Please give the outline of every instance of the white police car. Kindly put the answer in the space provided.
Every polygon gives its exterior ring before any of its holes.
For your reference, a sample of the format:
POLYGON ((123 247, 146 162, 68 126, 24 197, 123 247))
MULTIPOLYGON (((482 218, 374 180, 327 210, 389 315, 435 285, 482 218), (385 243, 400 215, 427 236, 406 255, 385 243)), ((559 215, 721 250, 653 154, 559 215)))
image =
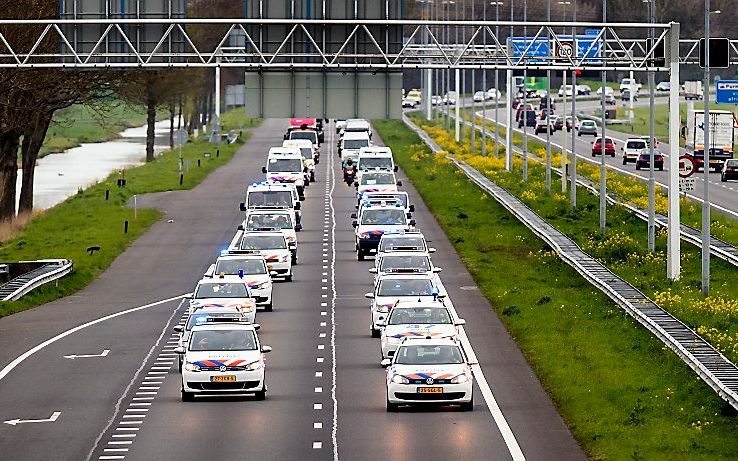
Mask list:
POLYGON ((366 293, 365 297, 371 299, 371 335, 376 338, 380 337, 380 324, 386 321, 387 315, 396 304, 403 301, 413 301, 436 300, 445 298, 446 294, 439 291, 439 287, 434 283, 433 276, 428 274, 414 274, 410 275, 387 274, 378 278, 373 292, 366 293))
POLYGON ((436 249, 428 246, 425 238, 423 234, 416 230, 405 231, 401 230, 399 231, 393 231, 384 233, 379 241, 377 249, 377 258, 386 253, 399 251, 406 252, 413 252, 434 253, 436 249))
MULTIPOLYGON (((198 325, 205 324, 209 318, 230 319, 237 321, 243 320, 248 322, 248 318, 238 306, 200 306, 195 309, 188 317, 184 325, 178 325, 174 327, 174 331, 180 334, 178 345, 186 348, 192 328, 198 325)), ((179 359, 179 369, 181 372, 182 364, 182 357, 180 354, 179 359)))
POLYGON ((396 304, 391 310, 386 321, 379 322, 381 329, 381 351, 382 359, 392 357, 398 347, 405 338, 425 338, 429 337, 433 339, 444 338, 458 339, 458 327, 465 324, 464 319, 456 319, 449 309, 441 301, 403 301, 396 304))
POLYGON ((380 239, 385 232, 405 231, 415 226, 415 221, 412 219, 408 219, 407 215, 401 206, 376 205, 378 206, 368 205, 363 207, 357 219, 352 224, 355 230, 355 247, 358 260, 363 260, 365 256, 376 250, 379 244, 380 239))
POLYGON ((248 230, 269 230, 281 232, 285 237, 292 256, 292 265, 297 264, 297 239, 296 232, 302 230, 302 225, 293 221, 291 214, 285 210, 248 210, 241 228, 248 230))
POLYGON ((398 201, 401 202, 403 207, 407 213, 411 213, 415 212, 415 206, 409 202, 409 197, 406 191, 398 191, 394 192, 371 192, 363 193, 359 198, 359 204, 355 206, 358 210, 364 202, 375 203, 383 201, 388 202, 394 202, 398 201))
POLYGON ((265 381, 265 365, 264 354, 271 351, 270 346, 261 346, 256 332, 258 325, 229 321, 221 322, 212 317, 205 324, 193 326, 187 346, 174 349, 183 357, 181 396, 182 401, 191 401, 196 394, 241 394, 252 393, 257 400, 265 400, 267 389, 265 381))
POLYGON ((224 250, 214 264, 209 267, 204 276, 211 278, 222 275, 229 276, 236 276, 243 279, 249 288, 251 296, 255 299, 257 305, 264 306, 266 311, 271 311, 273 307, 272 297, 273 285, 265 260, 259 255, 249 254, 241 254, 240 250, 224 250))
MULTIPOLYGON (((375 274, 375 283, 381 275, 392 273, 397 274, 439 274, 443 269, 434 266, 428 253, 418 252, 386 252, 378 254, 375 260, 375 266, 369 269, 370 273, 375 274)), ((440 279, 436 278, 434 282, 440 286, 440 279)))
POLYGON ((384 359, 381 365, 388 367, 386 379, 387 393, 386 407, 388 412, 397 411, 401 405, 438 405, 459 404, 462 411, 472 411, 474 406, 473 399, 473 376, 470 366, 474 364, 469 362, 459 344, 451 339, 407 339, 402 342, 392 359, 384 359))
POLYGON ((367 172, 362 174, 360 179, 357 182, 357 198, 361 197, 362 194, 370 192, 395 192, 398 190, 398 186, 402 186, 402 182, 397 180, 393 172, 381 172, 367 172))
POLYGON ((287 281, 292 281, 293 277, 292 268, 292 256, 284 235, 278 231, 240 231, 234 239, 229 250, 239 250, 244 253, 249 253, 259 255, 265 259, 268 269, 273 276, 282 277, 287 281))
POLYGON ((206 278, 199 281, 193 293, 190 297, 189 313, 192 314, 198 309, 204 307, 230 307, 239 308, 246 317, 249 322, 254 322, 256 313, 256 301, 252 296, 245 282, 241 279, 230 277, 228 278, 219 276, 215 278, 206 278))

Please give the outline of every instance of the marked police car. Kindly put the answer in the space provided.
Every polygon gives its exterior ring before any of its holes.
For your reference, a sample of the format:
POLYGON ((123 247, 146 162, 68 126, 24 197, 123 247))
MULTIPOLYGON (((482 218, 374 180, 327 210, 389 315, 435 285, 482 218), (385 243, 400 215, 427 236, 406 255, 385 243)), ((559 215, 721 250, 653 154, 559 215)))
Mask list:
POLYGON ((240 203, 240 210, 244 212, 251 210, 287 210, 291 215, 292 221, 296 226, 301 223, 300 209, 301 209, 300 199, 295 184, 271 184, 263 182, 249 185, 246 194, 246 202, 240 203))
POLYGON ((474 406, 473 399, 473 375, 470 367, 475 363, 469 362, 459 344, 451 339, 405 339, 398 348, 392 359, 383 359, 382 365, 388 367, 386 379, 387 391, 387 412, 397 411, 400 405, 459 404, 462 411, 472 411, 474 406))
POLYGON ((375 259, 375 266, 369 269, 370 273, 375 274, 375 282, 383 275, 392 273, 397 274, 434 274, 434 283, 440 285, 440 279, 435 274, 441 273, 442 269, 434 266, 428 253, 418 252, 386 252, 377 255, 375 259))
POLYGON ((286 240, 283 234, 278 231, 257 231, 247 230, 238 232, 231 245, 228 250, 240 250, 244 254, 248 253, 259 255, 264 258, 267 264, 267 268, 272 276, 282 277, 287 281, 293 281, 292 262, 292 256, 286 240))
POLYGON ((290 183, 295 185, 300 198, 304 197, 304 188, 309 182, 306 175, 307 172, 303 160, 303 156, 298 148, 272 147, 269 151, 267 159, 267 165, 262 167, 262 171, 266 176, 267 182, 274 183, 290 183))
MULTIPOLYGON (((191 331, 194 326, 204 324, 211 318, 227 318, 248 321, 247 317, 238 306, 210 306, 201 306, 195 309, 188 317, 184 325, 178 325, 174 327, 174 331, 180 334, 178 345, 185 348, 188 343, 191 331)), ((179 371, 181 371, 182 365, 182 357, 180 354, 179 359, 179 371)))
POLYGON ((384 233, 380 239, 377 249, 377 258, 375 258, 375 265, 381 255, 385 253, 400 251, 407 252, 435 253, 436 249, 428 246, 425 238, 423 234, 416 230, 411 230, 407 231, 394 231, 384 233))
POLYGON ((408 219, 407 214, 401 206, 391 206, 383 205, 373 206, 369 205, 362 208, 361 212, 358 217, 352 224, 355 230, 355 247, 358 260, 363 260, 365 256, 376 250, 378 246, 381 236, 386 232, 404 230, 408 230, 416 225, 414 219, 408 219))
POLYGON ((302 225, 293 223, 291 214, 287 211, 275 210, 248 210, 242 226, 246 230, 271 230, 281 232, 285 237, 292 256, 292 264, 296 265, 298 260, 297 249, 297 241, 296 232, 302 230, 302 225))
POLYGON ((374 192, 394 192, 398 191, 398 186, 402 185, 401 181, 396 180, 394 173, 390 172, 364 172, 361 176, 357 183, 357 199, 361 197, 363 193, 374 192))
POLYGON ((431 300, 435 301, 445 298, 445 293, 441 293, 438 285, 434 283, 433 275, 427 274, 386 274, 378 278, 373 292, 366 293, 365 297, 372 300, 370 307, 371 313, 371 323, 370 328, 372 337, 380 338, 380 324, 386 321, 387 315, 396 304, 403 301, 415 301, 419 302, 431 300))
POLYGON ((359 204, 355 206, 358 210, 363 203, 373 203, 388 202, 392 201, 396 202, 400 202, 407 213, 411 213, 415 212, 415 206, 409 202, 409 197, 406 191, 397 191, 395 192, 371 192, 363 193, 359 198, 359 204))
POLYGON ((376 171, 394 172, 398 171, 398 167, 394 163, 392 151, 389 147, 375 146, 371 146, 367 147, 364 147, 359 150, 357 169, 357 179, 360 179, 363 174, 367 172, 376 171))
POLYGON ((190 314, 203 307, 230 307, 239 308, 250 322, 254 322, 256 313, 256 301, 252 296, 245 281, 237 277, 226 277, 220 275, 214 278, 205 278, 199 281, 195 289, 190 297, 189 310, 190 314))
POLYGON ((264 354, 271 351, 271 346, 261 346, 256 332, 258 325, 229 321, 220 321, 216 318, 209 318, 204 325, 193 326, 187 346, 176 348, 176 352, 183 357, 181 397, 182 401, 192 401, 196 394, 238 394, 253 393, 257 401, 266 399, 267 387, 265 381, 265 365, 264 354))
POLYGON ((441 301, 403 301, 396 304, 392 309, 386 321, 378 323, 381 327, 381 351, 382 359, 392 357, 404 338, 450 338, 458 341, 458 327, 466 324, 464 319, 455 319, 449 309, 441 301))
POLYGON ((257 306, 264 306, 266 311, 272 311, 273 307, 272 296, 273 286, 271 277, 264 258, 260 255, 256 255, 249 252, 244 254, 239 250, 224 250, 217 259, 215 263, 209 267, 204 276, 212 278, 222 274, 226 276, 236 276, 243 279, 249 288, 251 296, 255 299, 257 306))

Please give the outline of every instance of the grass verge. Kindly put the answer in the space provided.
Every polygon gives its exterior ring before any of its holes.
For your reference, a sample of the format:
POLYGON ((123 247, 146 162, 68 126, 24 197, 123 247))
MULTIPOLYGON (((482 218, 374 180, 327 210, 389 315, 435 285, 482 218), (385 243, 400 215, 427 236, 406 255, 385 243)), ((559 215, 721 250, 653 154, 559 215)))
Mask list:
MULTIPOLYGON (((577 439, 593 459, 676 460, 701 460, 734 459, 738 443, 738 426, 721 401, 670 351, 554 255, 532 234, 503 208, 457 171, 446 159, 433 157, 413 132, 397 121, 376 121, 375 127, 445 231, 479 286, 520 346, 577 439), (514 284, 510 279, 498 274, 515 274, 514 284)), ((547 219, 559 215, 573 227, 584 226, 590 217, 569 214, 567 202, 560 200, 542 215, 547 219)), ((582 193, 582 210, 588 210, 593 203, 582 193)), ((612 220, 628 219, 628 215, 613 215, 612 220)), ((640 223, 629 221, 635 227, 640 223)))
MULTIPOLYGON (((185 170, 183 184, 179 183, 177 150, 164 152, 153 162, 125 170, 126 187, 120 188, 115 185, 120 173, 111 174, 104 182, 93 185, 56 206, 37 215, 21 230, 18 236, 0 244, 0 261, 33 260, 47 258, 66 258, 74 260, 75 270, 54 285, 50 284, 39 288, 15 302, 0 302, 0 317, 36 306, 73 293, 85 287, 107 268, 121 252, 160 218, 161 212, 151 209, 139 209, 134 219, 134 210, 126 205, 134 195, 171 190, 190 189, 201 182, 208 174, 229 161, 244 141, 240 141, 234 144, 217 146, 201 142, 187 143, 182 150, 183 157, 191 165, 185 170), (102 250, 89 256, 85 250, 91 246, 100 246, 102 250), (129 221, 128 233, 124 233, 124 221, 129 221), (109 200, 105 199, 106 190, 110 191, 109 200), (206 152, 212 153, 208 158, 206 152)), ((245 129, 258 125, 258 120, 251 121, 232 116, 232 120, 242 124, 245 129)), ((227 128, 239 128, 235 125, 223 125, 227 128)))

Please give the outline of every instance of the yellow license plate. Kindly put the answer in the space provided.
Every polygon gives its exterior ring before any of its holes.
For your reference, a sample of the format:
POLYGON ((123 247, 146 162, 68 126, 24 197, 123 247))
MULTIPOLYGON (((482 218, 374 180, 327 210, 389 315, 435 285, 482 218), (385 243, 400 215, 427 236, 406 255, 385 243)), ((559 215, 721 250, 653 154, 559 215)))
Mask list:
POLYGON ((221 376, 211 376, 211 382, 235 382, 236 380, 236 376, 234 375, 223 375, 221 376))
POLYGON ((443 393, 443 388, 441 387, 420 387, 416 389, 418 393, 443 393))

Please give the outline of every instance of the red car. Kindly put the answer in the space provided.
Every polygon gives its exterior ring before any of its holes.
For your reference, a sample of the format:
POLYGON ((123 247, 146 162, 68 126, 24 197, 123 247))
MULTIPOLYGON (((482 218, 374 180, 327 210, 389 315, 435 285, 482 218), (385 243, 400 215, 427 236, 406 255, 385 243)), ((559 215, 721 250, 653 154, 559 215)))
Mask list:
MULTIPOLYGON (((521 103, 516 109, 516 116, 515 118, 516 122, 520 121, 522 112, 524 107, 521 103)), ((533 112, 533 106, 530 104, 526 104, 525 106, 525 110, 533 112)))
MULTIPOLYGON (((613 140, 610 138, 605 138, 605 154, 615 158, 615 146, 613 140)), ((593 142, 592 151, 592 156, 601 155, 602 153, 602 149, 601 142, 602 138, 598 138, 593 142)))

